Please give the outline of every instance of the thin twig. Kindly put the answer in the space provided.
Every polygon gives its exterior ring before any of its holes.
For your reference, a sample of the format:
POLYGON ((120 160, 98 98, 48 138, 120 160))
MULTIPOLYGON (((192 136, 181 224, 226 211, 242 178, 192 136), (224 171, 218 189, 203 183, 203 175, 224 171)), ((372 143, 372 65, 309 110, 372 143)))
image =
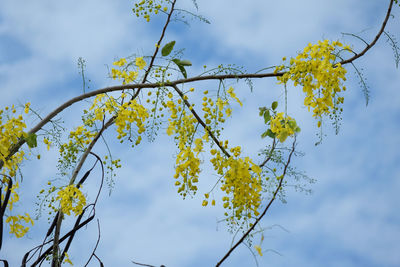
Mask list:
POLYGON ((342 65, 350 63, 364 55, 366 52, 374 46, 384 31, 385 28, 388 20, 389 19, 393 3, 394 0, 390 0, 390 3, 387 11, 386 16, 382 24, 381 28, 378 33, 375 37, 373 41, 364 48, 360 53, 356 54, 352 57, 346 60, 341 61, 340 64, 342 65))
POLYGON ((151 267, 155 267, 157 266, 146 264, 140 263, 132 261, 131 262, 137 265, 151 267))
POLYGON ((94 255, 95 257, 95 252, 97 248, 101 237, 101 233, 100 228, 99 219, 97 219, 98 231, 98 236, 97 241, 94 248, 92 253, 86 264, 83 266, 86 267, 88 265, 91 260, 94 255))

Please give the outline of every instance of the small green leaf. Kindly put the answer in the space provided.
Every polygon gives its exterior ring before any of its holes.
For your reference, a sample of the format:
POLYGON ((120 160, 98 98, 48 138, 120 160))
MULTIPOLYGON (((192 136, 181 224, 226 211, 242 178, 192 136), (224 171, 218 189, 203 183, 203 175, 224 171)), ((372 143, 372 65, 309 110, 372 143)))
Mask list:
POLYGON ((264 114, 264 122, 267 124, 270 120, 271 119, 270 112, 269 110, 266 110, 264 114))
POLYGON ((183 65, 182 65, 180 60, 178 59, 172 59, 173 62, 177 65, 185 79, 187 78, 187 74, 185 69, 183 65))
POLYGON ((34 133, 30 133, 25 139, 27 144, 29 148, 32 148, 37 147, 37 135, 34 133))
POLYGON ((173 41, 168 43, 163 47, 161 52, 162 56, 168 56, 171 52, 172 51, 175 44, 175 41, 173 41))
POLYGON ((278 102, 276 101, 274 101, 271 106, 272 110, 275 110, 278 106, 278 102))
POLYGON ((184 67, 180 65, 178 65, 179 68, 181 72, 185 79, 187 79, 187 75, 186 71, 184 67))
POLYGON ((180 64, 183 66, 192 66, 192 63, 188 60, 180 60, 180 64))
POLYGON ((267 135, 267 131, 263 133, 262 132, 261 138, 265 138, 267 135))
POLYGON ((266 109, 266 107, 260 107, 259 110, 259 116, 263 116, 264 113, 266 109))
POLYGON ((275 138, 275 133, 272 132, 271 129, 268 129, 266 133, 266 135, 270 137, 271 138, 275 138))

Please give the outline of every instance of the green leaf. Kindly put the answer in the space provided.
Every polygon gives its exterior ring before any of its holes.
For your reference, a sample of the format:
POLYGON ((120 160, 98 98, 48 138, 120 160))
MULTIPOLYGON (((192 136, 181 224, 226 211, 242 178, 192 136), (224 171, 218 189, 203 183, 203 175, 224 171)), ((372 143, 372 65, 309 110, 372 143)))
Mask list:
POLYGON ((37 135, 34 133, 30 133, 25 139, 27 144, 29 148, 32 148, 37 147, 37 135))
POLYGON ((261 138, 265 138, 267 135, 267 131, 263 133, 262 132, 261 138))
POLYGON ((266 133, 266 135, 270 137, 271 138, 275 138, 276 134, 275 136, 275 133, 272 132, 271 129, 268 129, 266 133))
POLYGON ((179 68, 181 72, 185 79, 187 79, 187 75, 186 71, 184 67, 180 65, 178 65, 179 68))
POLYGON ((173 62, 177 65, 185 79, 187 78, 187 74, 185 69, 183 65, 182 65, 180 60, 178 59, 172 59, 173 62))
POLYGON ((180 64, 183 66, 192 66, 192 63, 188 60, 180 60, 180 64))
POLYGON ((272 110, 275 110, 278 106, 278 102, 276 101, 274 101, 271 106, 272 110))
POLYGON ((271 119, 270 112, 269 110, 266 110, 264 114, 264 122, 267 124, 270 120, 271 119))
POLYGON ((172 51, 175 44, 175 41, 173 41, 168 43, 163 47, 161 52, 162 56, 168 56, 171 52, 172 51))
POLYGON ((264 113, 266 109, 266 107, 259 107, 259 116, 263 116, 264 113))

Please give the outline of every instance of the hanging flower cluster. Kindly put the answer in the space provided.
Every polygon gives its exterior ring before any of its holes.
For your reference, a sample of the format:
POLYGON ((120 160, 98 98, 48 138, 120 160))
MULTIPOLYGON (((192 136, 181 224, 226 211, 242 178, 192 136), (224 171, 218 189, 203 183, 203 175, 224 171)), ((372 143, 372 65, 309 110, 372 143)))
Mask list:
MULTIPOLYGON (((18 168, 18 166, 22 161, 24 157, 24 151, 20 150, 8 159, 7 158, 9 154, 9 149, 14 145, 22 138, 28 137, 28 134, 24 130, 26 127, 22 115, 18 115, 18 118, 11 115, 17 113, 16 109, 14 105, 10 107, 5 107, 5 110, 0 109, 0 159, 3 163, 2 174, 6 174, 12 177, 14 177, 18 168), (12 114, 5 114, 10 113, 12 114)), ((24 112, 28 114, 30 103, 27 103, 25 106, 24 112)))
POLYGON ((111 70, 111 75, 114 80, 118 78, 118 79, 122 79, 122 84, 127 84, 131 83, 137 79, 140 70, 143 70, 146 65, 146 63, 143 57, 137 57, 135 60, 135 64, 137 68, 134 70, 128 70, 128 68, 133 64, 131 63, 127 64, 127 60, 125 58, 121 58, 120 60, 114 62, 113 65, 119 67, 119 69, 113 68, 111 70))
POLYGON ((64 188, 58 192, 56 199, 60 202, 61 210, 64 214, 69 215, 73 212, 75 216, 77 216, 81 214, 83 210, 83 209, 86 205, 86 199, 80 189, 79 189, 74 185, 69 185, 64 188))
POLYGON ((159 1, 153 0, 143 0, 138 3, 135 3, 135 7, 132 10, 134 14, 138 17, 143 17, 148 23, 150 20, 150 16, 152 13, 157 14, 161 10, 165 12, 169 9, 166 6, 162 7, 162 4, 166 1, 162 0, 157 0, 159 1))
MULTIPOLYGON (((197 186, 196 185, 200 171, 200 159, 197 157, 203 148, 203 142, 200 138, 194 140, 195 147, 192 151, 192 144, 197 122, 196 118, 185 110, 180 106, 177 107, 175 102, 172 99, 172 92, 167 95, 171 100, 167 101, 166 105, 171 113, 167 130, 168 135, 176 134, 175 138, 177 141, 179 152, 176 157, 176 165, 174 178, 177 179, 174 185, 179 186, 178 193, 185 197, 188 192, 195 194, 197 190, 197 186), (178 118, 178 112, 180 113, 178 118)), ((178 104, 183 102, 178 101, 178 104)))
MULTIPOLYGON (((347 70, 342 67, 340 63, 336 63, 337 56, 334 54, 340 49, 350 51, 350 48, 337 41, 331 42, 325 40, 313 45, 311 44, 304 48, 303 52, 298 54, 296 58, 291 58, 289 69, 286 73, 276 78, 285 85, 289 80, 293 80, 295 86, 301 85, 306 95, 304 101, 304 105, 313 111, 313 116, 321 118, 321 117, 339 109, 338 106, 343 103, 343 97, 339 97, 339 93, 347 89, 341 83, 346 80, 345 75, 347 70)), ((275 73, 285 69, 284 64, 275 68, 275 73)), ((287 59, 283 58, 284 62, 287 59)))
MULTIPOLYGON (((199 123, 191 112, 193 105, 189 107, 189 112, 185 107, 183 100, 188 100, 188 96, 184 95, 176 101, 174 101, 172 91, 167 94, 169 100, 164 104, 168 109, 170 113, 169 123, 166 131, 168 135, 175 135, 179 151, 176 157, 175 173, 174 178, 178 180, 174 183, 178 188, 178 193, 185 197, 188 194, 195 194, 197 190, 196 184, 200 173, 200 160, 199 155, 203 150, 204 142, 209 142, 209 132, 219 137, 218 123, 225 123, 225 116, 229 117, 232 111, 229 107, 228 99, 217 98, 215 102, 209 97, 207 97, 208 91, 204 91, 204 96, 202 100, 202 106, 204 121, 207 130, 201 138, 195 138, 197 127, 199 123)), ((234 90, 231 86, 227 91, 228 95, 237 101, 240 105, 242 104, 235 94, 234 90)), ((195 88, 192 88, 188 91, 193 92, 195 88)), ((206 206, 204 203, 209 203, 205 200, 202 206, 206 206)), ((215 204, 215 199, 211 202, 215 204)), ((224 144, 227 146, 227 142, 224 144)))
MULTIPOLYGON (((4 110, 0 108, 0 160, 3 164, 1 172, 3 175, 0 181, 0 187, 2 187, 6 190, 1 190, 0 200, 4 201, 6 192, 10 191, 10 195, 7 205, 9 211, 12 211, 15 203, 19 202, 19 195, 17 191, 19 187, 18 181, 14 184, 13 184, 9 190, 10 181, 16 174, 20 164, 24 159, 25 154, 23 150, 20 150, 8 159, 10 149, 21 139, 26 139, 29 135, 23 130, 27 127, 21 114, 16 117, 12 115, 18 112, 13 104, 11 107, 5 107, 4 110)), ((29 227, 23 226, 23 222, 34 224, 29 214, 25 212, 25 215, 6 216, 5 222, 9 225, 11 234, 13 234, 18 238, 23 237, 29 229, 29 227)), ((24 113, 28 115, 29 111, 30 103, 26 103, 24 109, 24 113)))
POLYGON ((222 176, 221 184, 221 189, 226 195, 222 198, 224 208, 227 209, 225 215, 230 217, 231 222, 242 220, 241 219, 247 220, 250 217, 259 215, 258 209, 261 203, 261 192, 262 188, 261 179, 261 168, 248 157, 240 158, 241 148, 238 146, 230 149, 230 151, 233 155, 228 158, 221 155, 219 150, 211 149, 211 153, 214 157, 210 160, 218 174, 222 176))
POLYGON ((29 231, 29 227, 28 227, 22 225, 23 220, 26 223, 31 223, 29 224, 34 225, 33 221, 28 213, 25 213, 25 215, 10 216, 6 217, 8 218, 4 221, 9 224, 10 228, 10 234, 14 234, 17 238, 21 238, 22 237, 29 231))

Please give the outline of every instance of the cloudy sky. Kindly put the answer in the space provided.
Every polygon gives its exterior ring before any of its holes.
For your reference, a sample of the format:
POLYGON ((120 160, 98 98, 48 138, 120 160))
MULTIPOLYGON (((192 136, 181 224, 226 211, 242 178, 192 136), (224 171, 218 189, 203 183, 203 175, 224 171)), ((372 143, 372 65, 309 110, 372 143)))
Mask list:
MULTIPOLYGON (((355 63, 361 69, 370 89, 370 101, 368 107, 353 69, 348 66, 348 77, 341 131, 337 137, 327 121, 325 129, 326 137, 321 145, 316 146, 316 124, 302 104, 301 88, 289 87, 288 111, 300 124, 302 131, 298 139, 298 148, 306 155, 293 161, 295 166, 317 181, 309 186, 313 191, 311 195, 288 188, 286 204, 276 201, 263 221, 265 239, 262 245, 264 256, 256 258, 260 266, 400 266, 400 216, 398 211, 400 183, 400 77, 390 45, 382 38, 375 47, 355 63)), ((23 1, 1 0, 0 7, 0 106, 31 102, 32 108, 44 116, 66 100, 82 93, 82 83, 77 66, 79 56, 86 60, 86 76, 91 90, 115 84, 107 76, 108 68, 115 59, 133 54, 151 55, 165 19, 162 15, 147 23, 131 14, 134 1, 89 0, 85 1, 23 1)), ((123 167, 119 171, 110 197, 106 186, 96 210, 102 231, 97 254, 107 266, 135 266, 131 261, 168 266, 214 266, 230 247, 233 237, 222 223, 216 223, 223 217, 222 208, 201 208, 201 196, 183 201, 176 192, 172 179, 175 148, 173 141, 162 131, 153 144, 146 141, 134 149, 111 142, 111 151, 121 159, 123 167)), ((188 70, 189 77, 200 73, 204 65, 235 64, 251 71, 279 64, 283 56, 293 56, 310 42, 323 39, 340 40, 360 51, 363 44, 359 39, 341 35, 350 32, 371 41, 379 29, 385 15, 388 1, 332 0, 275 1, 263 0, 244 1, 234 0, 198 0, 199 11, 211 24, 189 19, 190 26, 175 22, 168 30, 165 41, 177 40, 176 48, 185 48, 185 57, 194 63, 188 70)), ((274 79, 254 80, 254 92, 250 92, 244 83, 232 84, 245 106, 234 106, 233 118, 227 123, 223 138, 243 147, 245 153, 261 162, 256 153, 269 142, 259 137, 263 130, 263 122, 258 116, 258 107, 268 105, 275 100, 284 101, 283 89, 274 79)), ((29 160, 22 168, 24 179, 21 185, 21 203, 16 210, 35 214, 36 195, 48 180, 57 178, 57 154, 55 149, 47 153, 41 147, 35 153, 42 153, 42 160, 29 160)), ((9 260, 11 266, 18 266, 24 253, 41 242, 47 226, 47 216, 43 214, 25 238, 17 239, 6 234, 0 258, 9 260)), ((82 266, 96 243, 98 232, 95 221, 80 232, 69 253, 76 266, 82 266)), ((223 266, 256 266, 255 259, 246 246, 240 246, 223 266)), ((77 104, 62 114, 66 127, 78 125, 82 107, 77 104)), ((387 27, 389 33, 400 39, 400 9, 397 5, 387 27)), ((199 195, 207 191, 215 176, 206 164, 200 185, 199 195)), ((217 88, 217 83, 195 83, 194 88, 213 90, 217 88)), ((194 11, 191 0, 179 0, 178 7, 194 11)), ((98 176, 94 175, 88 183, 88 187, 98 187, 98 176)), ((106 149, 100 145, 95 151, 101 153, 106 149)), ((115 138, 112 129, 105 137, 115 138)), ((38 121, 31 116, 29 126, 38 121)), ((99 266, 94 260, 89 266, 99 266)))

